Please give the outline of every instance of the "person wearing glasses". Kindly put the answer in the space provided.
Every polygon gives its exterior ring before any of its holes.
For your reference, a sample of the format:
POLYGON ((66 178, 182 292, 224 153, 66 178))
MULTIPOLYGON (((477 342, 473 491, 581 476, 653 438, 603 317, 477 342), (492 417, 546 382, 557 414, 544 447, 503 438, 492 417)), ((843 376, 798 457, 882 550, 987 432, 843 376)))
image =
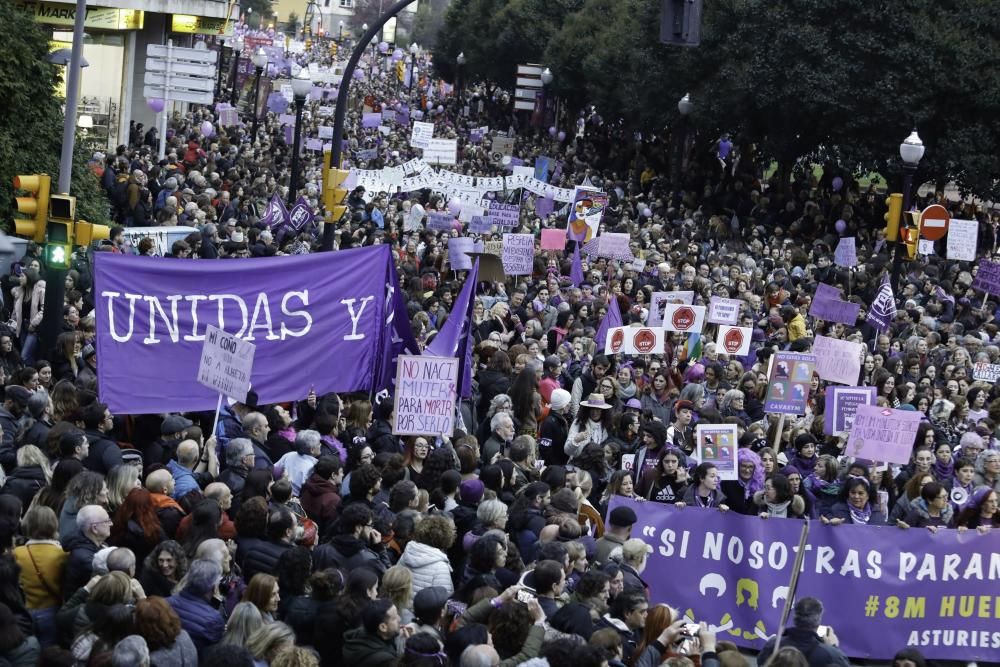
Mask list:
POLYGON ((112 522, 105 508, 99 505, 87 505, 79 509, 76 516, 77 531, 64 542, 63 547, 69 554, 63 577, 63 591, 76 591, 87 583, 93 574, 93 557, 101 549, 105 547, 111 532, 112 522))

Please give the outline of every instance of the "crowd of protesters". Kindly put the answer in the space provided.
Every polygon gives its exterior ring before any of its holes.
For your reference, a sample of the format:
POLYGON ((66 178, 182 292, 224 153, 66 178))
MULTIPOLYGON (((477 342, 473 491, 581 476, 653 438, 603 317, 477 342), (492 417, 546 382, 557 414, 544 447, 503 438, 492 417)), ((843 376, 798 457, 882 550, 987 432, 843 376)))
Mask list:
MULTIPOLYGON (((566 141, 511 117, 504 93, 472 86, 457 97, 428 76, 430 55, 424 53, 412 88, 374 70, 356 82, 347 138, 354 167, 396 166, 415 156, 406 126, 382 133, 360 127, 360 107, 426 109, 439 135, 459 138, 459 172, 480 177, 509 174, 490 152, 491 137, 511 134, 517 158, 554 157, 560 188, 588 182, 611 196, 601 228, 629 233, 643 267, 584 256, 582 281, 569 280, 572 252, 537 252, 534 275, 480 283, 475 304, 474 394, 460 406, 464 428, 452 434, 397 438, 391 428, 392 401, 361 395, 314 395, 303 369, 301 401, 259 405, 255 396, 224 406, 214 433, 211 414, 113 415, 99 399, 92 278, 84 255, 67 276, 65 304, 45 304, 43 259, 33 244, 3 285, 10 322, 0 335, 0 370, 3 382, 0 513, 0 661, 15 665, 402 665, 410 667, 550 665, 746 665, 746 656, 664 600, 650 600, 644 575, 648 546, 629 532, 637 517, 629 507, 607 507, 615 495, 690 509, 915 529, 988 531, 1000 522, 1000 402, 993 384, 974 380, 973 368, 1000 358, 996 305, 971 288, 977 265, 924 257, 906 264, 897 294, 898 313, 888 330, 878 331, 864 319, 893 248, 881 244, 882 197, 829 168, 819 180, 807 174, 788 185, 764 181, 746 146, 694 141, 684 155, 680 181, 671 181, 671 135, 638 136, 590 111, 566 122, 566 141), (845 438, 824 434, 824 382, 815 377, 805 414, 781 420, 764 412, 767 361, 776 350, 807 351, 818 334, 861 342, 868 348, 858 384, 877 387, 877 403, 924 414, 909 465, 886 465, 845 455, 845 438), (645 322, 653 291, 691 290, 700 305, 714 295, 743 300, 741 324, 754 329, 751 354, 735 359, 708 341, 699 353, 670 333, 663 354, 621 357, 604 355, 594 339, 613 298, 627 324, 645 322), (739 480, 721 482, 714 466, 693 460, 697 424, 736 424, 740 438, 739 480), (808 316, 819 283, 837 286, 862 309, 855 325, 831 324, 808 316), (44 308, 63 308, 63 332, 43 360, 36 334, 44 308), (860 264, 851 270, 836 266, 832 255, 840 234, 856 236, 860 264), (471 128, 492 127, 479 144, 470 140, 471 128), (373 148, 377 159, 357 162, 356 151, 373 148)), ((171 118, 166 158, 155 159, 155 136, 136 128, 133 143, 91 164, 108 192, 117 226, 98 252, 157 254, 151 239, 132 244, 123 227, 189 225, 199 230, 164 253, 188 261, 318 252, 317 224, 292 234, 257 224, 269 197, 288 188, 290 152, 275 114, 266 114, 256 138, 247 126, 200 128, 214 113, 200 109, 171 118)), ((449 316, 463 279, 448 266, 447 233, 402 230, 411 205, 443 210, 449 202, 440 192, 370 193, 358 188, 349 196, 350 214, 337 225, 336 248, 392 244, 415 335, 426 346, 449 316)), ((803 597, 772 665, 847 665, 833 630, 821 638, 822 602, 803 597)), ((536 215, 534 197, 524 196, 519 232, 565 226, 565 212, 536 215)), ((320 157, 306 154, 301 191, 319 211, 320 157)), ((980 219, 979 256, 992 252, 993 221, 961 204, 947 204, 964 217, 980 219)), ((307 128, 332 123, 309 102, 307 128)), ((924 665, 919 652, 906 650, 897 664, 924 665)), ((329 64, 324 46, 302 57, 329 64)))

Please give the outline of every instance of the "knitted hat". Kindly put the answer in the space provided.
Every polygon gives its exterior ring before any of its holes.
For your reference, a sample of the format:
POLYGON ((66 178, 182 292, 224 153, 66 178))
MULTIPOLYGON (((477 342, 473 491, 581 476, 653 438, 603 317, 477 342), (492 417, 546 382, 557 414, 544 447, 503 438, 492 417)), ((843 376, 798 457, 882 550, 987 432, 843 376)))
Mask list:
POLYGON ((552 391, 550 399, 550 405, 552 410, 558 411, 563 409, 568 406, 571 400, 571 395, 569 391, 560 388, 552 391))

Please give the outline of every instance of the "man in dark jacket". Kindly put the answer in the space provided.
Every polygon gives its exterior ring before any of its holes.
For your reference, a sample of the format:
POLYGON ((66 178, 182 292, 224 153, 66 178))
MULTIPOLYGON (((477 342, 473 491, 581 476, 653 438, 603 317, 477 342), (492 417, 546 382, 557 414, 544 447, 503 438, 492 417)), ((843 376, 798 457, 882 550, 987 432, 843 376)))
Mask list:
POLYGON ((343 477, 343 467, 339 457, 331 456, 324 456, 316 463, 310 476, 301 488, 299 496, 302 507, 310 518, 318 524, 321 535, 326 534, 329 526, 333 523, 337 516, 341 505, 340 487, 343 477))
POLYGON ((265 446, 270 430, 266 417, 260 412, 250 412, 243 417, 243 426, 244 432, 253 445, 255 459, 253 465, 254 469, 264 469, 269 470, 273 469, 274 462, 270 457, 265 446))
POLYGON ((11 385, 5 388, 3 404, 0 408, 0 430, 2 430, 2 439, 0 439, 0 463, 9 474, 16 466, 16 439, 19 432, 19 421, 26 411, 28 400, 32 394, 29 390, 19 385, 11 385))
POLYGON ((367 436, 368 442, 375 454, 386 452, 390 454, 402 453, 396 438, 392 433, 391 418, 393 408, 393 403, 391 399, 385 398, 374 407, 373 422, 367 436))
POLYGON ((313 554, 314 570, 318 571, 330 567, 337 567, 344 571, 349 571, 361 566, 369 567, 381 576, 391 564, 387 553, 383 545, 380 533, 372 527, 373 515, 370 509, 361 503, 355 503, 345 507, 338 522, 340 532, 328 542, 317 547, 313 554))
POLYGON ((389 667, 397 662, 399 655, 397 647, 397 638, 402 631, 406 638, 412 633, 410 629, 404 631, 401 627, 399 612, 391 600, 377 599, 370 602, 361 613, 362 627, 346 632, 343 653, 343 662, 357 667, 389 667))
MULTIPOLYGON (((831 628, 826 626, 823 637, 818 634, 822 619, 824 609, 820 600, 812 597, 799 598, 794 607, 793 625, 783 632, 781 647, 789 646, 798 649, 804 656, 810 667, 826 667, 833 665, 848 667, 851 663, 838 647, 839 641, 831 628)), ((766 664, 774 650, 775 637, 771 637, 765 644, 758 656, 758 664, 766 664)))
POLYGON ((515 429, 511 416, 505 412, 497 412, 491 419, 490 424, 491 432, 489 437, 481 447, 481 460, 483 466, 493 465, 497 456, 503 454, 506 447, 513 439, 515 435, 515 429))
POLYGON ((117 443, 107 437, 114 427, 113 419, 107 405, 95 401, 82 409, 82 418, 89 443, 89 452, 83 463, 86 469, 106 475, 114 467, 122 464, 122 455, 117 443))
POLYGON ((234 517, 238 514, 240 503, 239 499, 249 471, 253 466, 255 457, 252 443, 245 437, 231 439, 226 445, 225 468, 219 475, 218 480, 230 488, 233 496, 233 504, 230 514, 234 517))
POLYGON ((277 572, 278 562, 282 554, 292 548, 296 522, 293 514, 284 507, 276 507, 269 512, 266 535, 266 540, 255 543, 247 550, 242 562, 243 573, 245 581, 250 581, 255 574, 260 573, 272 574, 277 572))
POLYGON ((76 520, 78 529, 62 546, 69 554, 63 577, 63 591, 70 593, 77 591, 91 578, 93 571, 93 557, 103 547, 110 534, 112 523, 106 510, 99 505, 86 505, 78 511, 76 520))
POLYGON ((225 619, 210 603, 215 588, 221 580, 223 572, 220 564, 214 560, 199 559, 192 562, 187 573, 183 591, 166 599, 180 619, 181 626, 189 635, 196 647, 200 651, 221 641, 225 628, 225 619))

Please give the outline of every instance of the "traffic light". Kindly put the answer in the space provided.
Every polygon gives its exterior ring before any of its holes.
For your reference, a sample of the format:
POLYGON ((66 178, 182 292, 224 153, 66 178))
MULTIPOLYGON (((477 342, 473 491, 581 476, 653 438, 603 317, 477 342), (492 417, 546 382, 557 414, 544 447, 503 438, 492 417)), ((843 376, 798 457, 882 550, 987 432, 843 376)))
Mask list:
POLYGON ((889 211, 883 216, 886 222, 885 233, 886 242, 896 242, 899 237, 899 230, 902 208, 902 194, 898 193, 893 193, 885 200, 889 211))
POLYGON ((105 225, 91 223, 81 220, 76 223, 75 232, 75 243, 86 248, 90 246, 93 242, 110 238, 110 228, 105 225))
POLYGON ((404 61, 400 60, 395 63, 395 71, 397 79, 400 83, 404 80, 405 70, 405 66, 404 61))
POLYGON ((46 231, 46 223, 49 213, 49 205, 51 182, 50 177, 44 173, 33 175, 19 175, 14 178, 13 183, 14 189, 30 193, 34 196, 16 197, 15 201, 17 211, 28 218, 15 218, 15 233, 20 236, 26 236, 32 238, 35 242, 40 244, 44 242, 46 231))
POLYGON ((342 169, 329 169, 327 187, 325 194, 325 204, 328 214, 327 221, 334 223, 338 223, 347 211, 346 201, 348 191, 342 187, 344 182, 348 178, 349 171, 342 169))
POLYGON ((904 213, 906 225, 901 231, 902 235, 902 239, 906 246, 907 251, 907 255, 906 259, 911 260, 916 259, 919 242, 920 229, 919 225, 920 221, 920 212, 916 211, 908 211, 904 213))
POLYGON ((74 237, 75 211, 75 197, 68 195, 53 195, 50 201, 50 216, 48 220, 45 251, 46 264, 49 268, 62 269, 69 269, 71 265, 74 237))

